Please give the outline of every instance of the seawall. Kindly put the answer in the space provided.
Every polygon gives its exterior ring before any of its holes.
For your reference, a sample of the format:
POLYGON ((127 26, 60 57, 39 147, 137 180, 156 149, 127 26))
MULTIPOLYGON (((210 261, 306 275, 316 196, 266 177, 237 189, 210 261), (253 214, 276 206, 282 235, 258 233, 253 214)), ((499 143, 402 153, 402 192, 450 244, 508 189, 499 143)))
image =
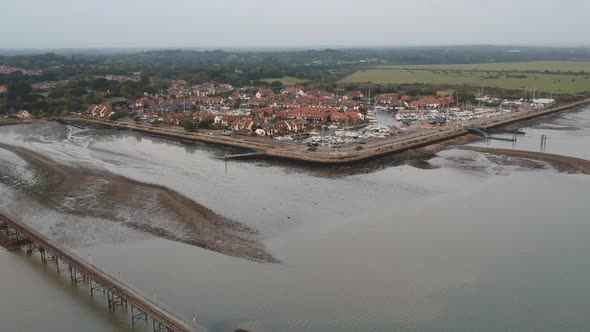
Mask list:
MULTIPOLYGON (((135 131, 149 135, 185 141, 209 143, 263 152, 269 157, 308 163, 331 165, 352 163, 367 160, 423 147, 444 141, 451 140, 469 133, 462 128, 447 128, 434 130, 407 137, 397 137, 375 141, 356 149, 360 145, 350 145, 344 146, 338 151, 330 151, 326 149, 315 151, 308 151, 307 147, 299 144, 276 145, 250 140, 246 138, 237 138, 199 133, 184 133, 180 131, 140 125, 88 118, 69 118, 71 120, 104 125, 116 128, 135 131)), ((485 128, 496 128, 518 122, 553 114, 575 108, 590 103, 590 98, 578 102, 549 109, 524 113, 509 114, 497 119, 476 120, 472 125, 485 128)))

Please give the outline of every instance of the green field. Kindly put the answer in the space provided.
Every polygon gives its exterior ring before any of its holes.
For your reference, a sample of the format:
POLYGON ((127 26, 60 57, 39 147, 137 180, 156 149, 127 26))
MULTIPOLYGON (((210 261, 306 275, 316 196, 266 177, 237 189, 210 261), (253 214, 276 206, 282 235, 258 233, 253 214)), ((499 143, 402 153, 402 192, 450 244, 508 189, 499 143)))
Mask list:
POLYGON ((279 81, 284 84, 282 85, 289 86, 290 86, 307 82, 307 80, 305 79, 301 79, 296 77, 284 76, 286 77, 278 78, 269 78, 261 80, 266 82, 271 83, 275 81, 279 81))
POLYGON ((509 89, 524 89, 541 91, 549 93, 555 92, 560 93, 576 93, 590 91, 590 62, 533 62, 529 63, 510 64, 462 65, 432 65, 410 66, 397 66, 381 67, 358 71, 342 79, 339 83, 358 83, 391 84, 428 84, 457 86, 464 85, 479 87, 491 87, 509 89), (562 72, 578 70, 578 74, 554 74, 521 72, 525 70, 550 70, 549 67, 556 68, 562 72), (520 67, 520 72, 515 70, 520 67), (588 73, 580 73, 585 70, 588 73), (559 68, 554 66, 560 64, 559 68))
POLYGON ((48 97, 49 93, 49 91, 44 91, 42 92, 37 92, 35 93, 34 91, 33 95, 34 94, 40 95, 46 98, 48 97))
POLYGON ((536 71, 543 72, 545 71, 555 73, 564 72, 581 73, 590 73, 590 61, 535 61, 533 62, 507 63, 464 64, 440 65, 403 65, 381 66, 377 68, 392 69, 413 69, 436 70, 482 71, 488 71, 492 72, 505 71, 511 72, 518 71, 536 71))

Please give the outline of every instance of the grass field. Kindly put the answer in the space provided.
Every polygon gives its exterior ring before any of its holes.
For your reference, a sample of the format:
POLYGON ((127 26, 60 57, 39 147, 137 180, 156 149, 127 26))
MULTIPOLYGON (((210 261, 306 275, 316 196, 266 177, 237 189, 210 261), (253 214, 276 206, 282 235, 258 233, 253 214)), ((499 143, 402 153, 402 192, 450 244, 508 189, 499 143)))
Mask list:
POLYGON ((47 96, 48 98, 49 92, 50 91, 45 91, 41 92, 37 92, 35 93, 34 91, 33 95, 34 94, 40 95, 46 98, 47 96))
POLYGON ((546 71, 554 73, 564 72, 583 73, 581 72, 590 73, 590 61, 535 61, 533 62, 507 63, 464 64, 440 65, 403 65, 381 66, 377 68, 392 69, 412 69, 441 70, 480 71, 488 71, 492 72, 505 71, 511 72, 518 71, 538 71, 542 72, 546 71))
POLYGON ((283 85, 288 86, 299 84, 307 82, 308 81, 304 79, 300 79, 296 77, 284 76, 286 77, 278 78, 269 78, 261 80, 266 82, 271 83, 275 81, 279 81, 283 83, 283 85))
POLYGON ((492 87, 510 89, 524 89, 542 91, 549 93, 553 92, 562 93, 575 93, 590 91, 590 62, 533 62, 526 63, 471 65, 432 65, 410 66, 389 66, 357 71, 341 80, 340 83, 363 83, 368 82, 376 84, 426 84, 449 85, 455 86, 464 85, 479 87, 492 87), (560 71, 577 70, 578 74, 554 74, 521 72, 525 70, 549 70, 550 67, 560 71), (520 72, 515 70, 519 68, 520 72))

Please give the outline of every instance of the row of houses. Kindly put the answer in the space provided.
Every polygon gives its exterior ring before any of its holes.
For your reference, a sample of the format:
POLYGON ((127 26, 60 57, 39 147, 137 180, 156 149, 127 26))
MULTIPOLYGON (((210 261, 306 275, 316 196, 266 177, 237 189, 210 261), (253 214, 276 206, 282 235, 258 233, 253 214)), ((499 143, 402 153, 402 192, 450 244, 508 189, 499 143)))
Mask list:
MULTIPOLYGON (((299 108, 288 110, 284 110, 277 108, 267 107, 239 113, 227 113, 204 111, 172 111, 154 108, 138 110, 139 114, 147 121, 151 122, 158 121, 171 125, 180 125, 183 120, 190 120, 195 122, 210 121, 217 126, 231 129, 241 133, 248 131, 261 135, 272 135, 299 132, 312 124, 325 124, 332 123, 354 125, 364 121, 364 115, 357 111, 342 111, 335 107, 315 108, 299 108)), ((109 102, 91 106, 86 110, 89 116, 106 119, 110 117, 115 111, 109 102)))
POLYGON ((140 72, 136 72, 131 75, 122 75, 108 74, 104 76, 105 79, 110 81, 114 81, 123 82, 128 81, 139 82, 141 79, 141 74, 140 72))
POLYGON ((213 96, 217 95, 228 94, 235 90, 233 86, 229 84, 220 84, 212 82, 205 83, 197 85, 189 86, 185 80, 172 80, 170 83, 170 87, 168 90, 168 95, 173 95, 179 97, 189 97, 193 96, 202 97, 213 96))
POLYGON ((152 122, 156 120, 171 125, 179 125, 186 120, 190 120, 197 122, 211 120, 217 127, 230 129, 237 133, 244 135, 253 135, 268 136, 281 135, 300 132, 309 126, 309 122, 304 119, 280 119, 273 117, 269 117, 257 116, 255 112, 240 114, 216 114, 204 111, 190 112, 167 113, 148 111, 143 112, 144 118, 152 122))
POLYGON ((90 105, 86 111, 86 115, 87 114, 93 117, 105 119, 110 117, 114 112, 113 108, 112 107, 109 103, 103 103, 101 104, 96 104, 90 105))
POLYGON ((276 119, 302 119, 312 123, 318 123, 325 124, 329 122, 341 124, 345 123, 354 124, 361 122, 365 119, 364 115, 361 112, 352 110, 348 111, 341 111, 340 109, 332 107, 319 108, 302 107, 289 110, 284 110, 276 112, 276 119))
MULTIPOLYGON (((324 89, 317 89, 306 91, 301 87, 291 86, 292 87, 287 87, 281 90, 279 94, 282 95, 289 95, 293 97, 309 97, 325 99, 331 99, 336 98, 346 100, 361 100, 366 96, 360 91, 350 91, 345 93, 341 96, 328 91, 324 89)), ((267 88, 256 90, 254 97, 258 99, 272 97, 276 95, 273 91, 274 90, 267 88)))
MULTIPOLYGON (((283 135, 301 132, 307 128, 309 124, 306 120, 281 120, 271 121, 267 118, 248 117, 244 117, 239 120, 234 122, 227 122, 229 128, 240 134, 247 135, 270 136, 281 136, 283 135)), ((226 119, 221 121, 227 121, 226 119)))
POLYGON ((182 98, 167 96, 144 96, 135 100, 132 104, 133 108, 138 109, 147 109, 155 111, 162 111, 173 112, 189 110, 194 110, 202 108, 225 108, 230 109, 238 107, 243 108, 260 109, 268 107, 278 108, 287 110, 301 108, 323 108, 330 107, 337 108, 341 110, 360 110, 364 107, 360 101, 351 99, 345 99, 337 100, 325 98, 305 96, 296 98, 286 95, 274 95, 271 97, 255 98, 251 99, 244 94, 236 92, 227 97, 219 96, 191 96, 182 98))
POLYGON ((406 95, 399 96, 392 93, 378 94, 375 98, 378 105, 390 107, 397 107, 401 109, 438 109, 450 106, 456 102, 452 96, 438 97, 429 96, 413 97, 406 95))
POLYGON ((5 75, 13 73, 18 71, 19 72, 26 76, 38 76, 44 73, 42 70, 33 69, 29 69, 13 67, 2 65, 0 65, 0 74, 4 74, 5 75))

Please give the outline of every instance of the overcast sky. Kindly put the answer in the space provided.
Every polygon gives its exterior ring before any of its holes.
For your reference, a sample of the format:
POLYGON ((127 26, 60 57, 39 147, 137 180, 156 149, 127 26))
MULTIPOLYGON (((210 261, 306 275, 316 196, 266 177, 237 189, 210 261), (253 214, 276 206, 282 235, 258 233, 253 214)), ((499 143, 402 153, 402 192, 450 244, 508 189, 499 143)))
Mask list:
POLYGON ((590 45, 590 27, 588 23, 590 0, 335 0, 2 0, 0 15, 0 48, 129 47, 264 47, 307 46, 386 46, 432 44, 493 44, 590 45))

